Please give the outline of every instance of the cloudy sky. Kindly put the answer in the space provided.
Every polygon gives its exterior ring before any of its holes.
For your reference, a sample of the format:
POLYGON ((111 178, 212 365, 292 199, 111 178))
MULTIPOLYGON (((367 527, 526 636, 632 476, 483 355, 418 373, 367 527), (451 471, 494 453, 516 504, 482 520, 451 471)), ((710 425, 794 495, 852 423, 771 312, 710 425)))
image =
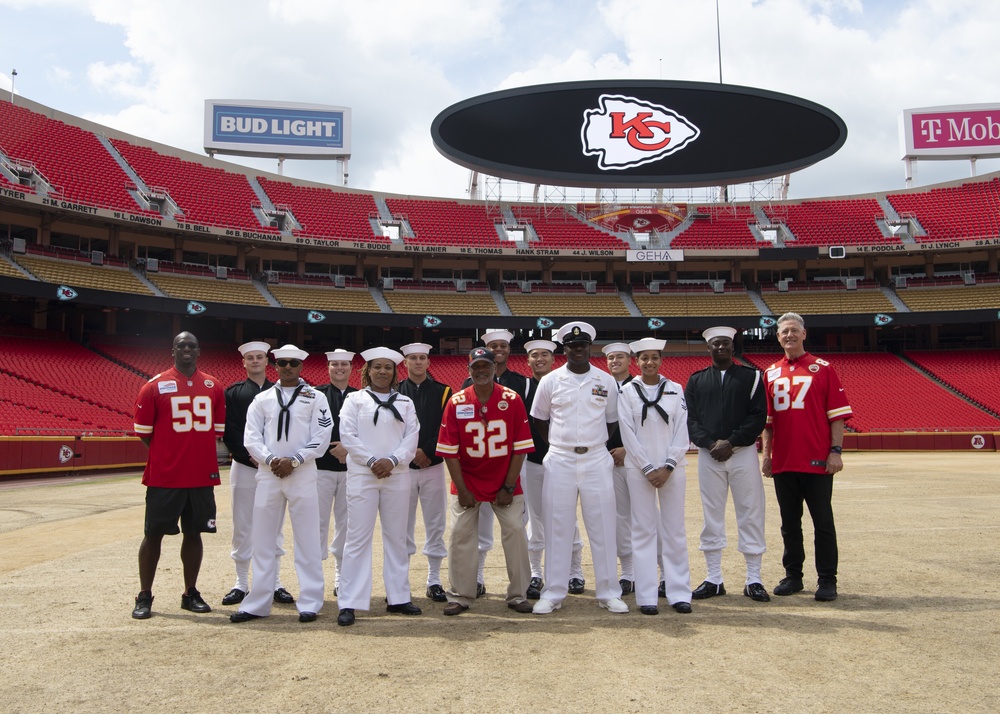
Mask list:
MULTIPOLYGON (((353 109, 353 157, 350 163, 350 186, 378 191, 465 198, 469 173, 437 154, 428 131, 437 112, 462 99, 495 90, 548 82, 614 78, 644 78, 716 82, 719 78, 715 0, 435 0, 428 2, 381 0, 173 0, 169 3, 143 3, 132 0, 0 0, 0 22, 6 40, 0 48, 0 90, 10 91, 13 68, 16 94, 154 141, 201 152, 205 98, 282 100, 348 106, 353 109)), ((723 81, 801 96, 831 108, 848 123, 849 140, 836 156, 792 176, 790 198, 886 191, 904 187, 897 126, 902 108, 1000 101, 999 49, 1000 3, 989 0, 720 0, 723 81)), ((968 162, 923 162, 917 169, 917 185, 969 176, 968 162)), ((339 172, 331 162, 287 161, 285 175, 335 183, 339 172)), ((979 161, 978 173, 1000 169, 1000 161, 979 161)), ((247 160, 240 162, 274 171, 275 161, 247 160)))

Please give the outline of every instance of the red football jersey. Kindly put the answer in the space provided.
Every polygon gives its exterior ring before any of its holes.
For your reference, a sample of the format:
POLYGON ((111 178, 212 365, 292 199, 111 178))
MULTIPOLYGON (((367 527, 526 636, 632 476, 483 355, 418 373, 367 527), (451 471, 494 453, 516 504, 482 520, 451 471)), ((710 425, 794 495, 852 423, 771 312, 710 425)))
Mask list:
POLYGON ((149 380, 140 391, 134 408, 134 428, 137 434, 150 437, 150 446, 142 483, 148 486, 170 488, 193 488, 218 485, 220 481, 215 439, 223 434, 225 423, 225 402, 224 389, 216 378, 197 370, 189 379, 172 367, 149 380))
POLYGON ((783 358, 770 366, 765 373, 767 383, 768 405, 767 426, 773 429, 772 452, 772 473, 793 472, 826 473, 826 461, 831 445, 830 422, 851 417, 852 411, 838 377, 829 362, 807 353, 794 360, 783 358))
MULTIPOLYGON (((454 394, 446 404, 438 437, 437 456, 459 459, 465 484, 476 500, 482 502, 493 502, 506 478, 512 457, 516 453, 528 453, 535 450, 523 401, 515 391, 496 384, 487 405, 480 404, 473 385, 454 394)), ((522 494, 519 479, 513 494, 522 494)), ((457 488, 451 483, 451 494, 457 494, 457 488)))

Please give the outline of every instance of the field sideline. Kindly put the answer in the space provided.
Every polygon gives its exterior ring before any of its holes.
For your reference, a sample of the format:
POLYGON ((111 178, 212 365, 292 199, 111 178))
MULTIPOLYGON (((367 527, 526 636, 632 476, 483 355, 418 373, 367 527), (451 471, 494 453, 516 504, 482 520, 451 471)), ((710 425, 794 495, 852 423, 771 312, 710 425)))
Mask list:
MULTIPOLYGON (((840 598, 830 605, 813 601, 807 563, 807 592, 763 604, 742 597, 742 569, 731 506, 728 515, 729 544, 723 562, 729 596, 694 603, 694 614, 682 617, 664 605, 658 617, 642 617, 629 596, 630 614, 615 616, 596 607, 588 550, 585 554, 586 595, 568 597, 562 610, 545 617, 510 613, 500 595, 506 579, 499 543, 486 564, 489 595, 460 617, 443 618, 440 605, 423 598, 425 563, 418 553, 410 570, 414 601, 425 610, 420 618, 385 614, 377 533, 373 606, 352 629, 336 627, 331 560, 326 562, 328 601, 317 623, 299 624, 293 607, 277 606, 269 620, 233 626, 219 601, 232 585, 228 481, 218 491, 220 534, 205 537, 205 559, 198 587, 216 611, 198 616, 180 609, 179 538, 166 538, 154 592, 154 618, 134 622, 129 615, 137 586, 136 553, 141 538, 144 492, 135 474, 61 481, 5 483, 0 491, 0 645, 6 661, 0 691, 7 712, 156 711, 552 711, 818 711, 994 712, 1000 709, 996 665, 1000 658, 1000 457, 996 453, 845 453, 846 470, 836 480, 834 500, 840 543, 840 598)), ((704 577, 704 561, 697 549, 701 520, 695 458, 689 458, 686 513, 693 586, 704 577)), ((773 489, 768 482, 767 543, 762 576, 769 591, 780 578, 780 534, 773 489)), ((291 553, 281 562, 284 585, 298 593, 291 553)))

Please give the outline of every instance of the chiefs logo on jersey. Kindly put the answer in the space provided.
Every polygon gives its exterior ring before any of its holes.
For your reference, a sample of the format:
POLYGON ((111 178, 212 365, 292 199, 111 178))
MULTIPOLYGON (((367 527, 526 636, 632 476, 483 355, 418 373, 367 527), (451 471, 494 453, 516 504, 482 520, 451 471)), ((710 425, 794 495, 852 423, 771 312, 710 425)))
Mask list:
POLYGON ((582 130, 583 154, 598 157, 598 167, 603 170, 632 168, 659 160, 683 149, 699 137, 700 129, 684 117, 666 107, 629 96, 604 94, 598 100, 599 108, 585 110, 582 130))

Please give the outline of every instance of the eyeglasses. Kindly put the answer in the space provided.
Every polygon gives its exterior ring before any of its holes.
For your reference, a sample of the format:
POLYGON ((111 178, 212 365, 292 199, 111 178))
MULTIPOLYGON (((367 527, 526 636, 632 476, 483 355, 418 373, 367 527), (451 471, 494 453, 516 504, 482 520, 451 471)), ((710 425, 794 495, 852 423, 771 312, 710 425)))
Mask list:
POLYGON ((279 367, 291 367, 293 368, 298 367, 302 364, 301 360, 295 359, 276 359, 275 364, 279 367))

